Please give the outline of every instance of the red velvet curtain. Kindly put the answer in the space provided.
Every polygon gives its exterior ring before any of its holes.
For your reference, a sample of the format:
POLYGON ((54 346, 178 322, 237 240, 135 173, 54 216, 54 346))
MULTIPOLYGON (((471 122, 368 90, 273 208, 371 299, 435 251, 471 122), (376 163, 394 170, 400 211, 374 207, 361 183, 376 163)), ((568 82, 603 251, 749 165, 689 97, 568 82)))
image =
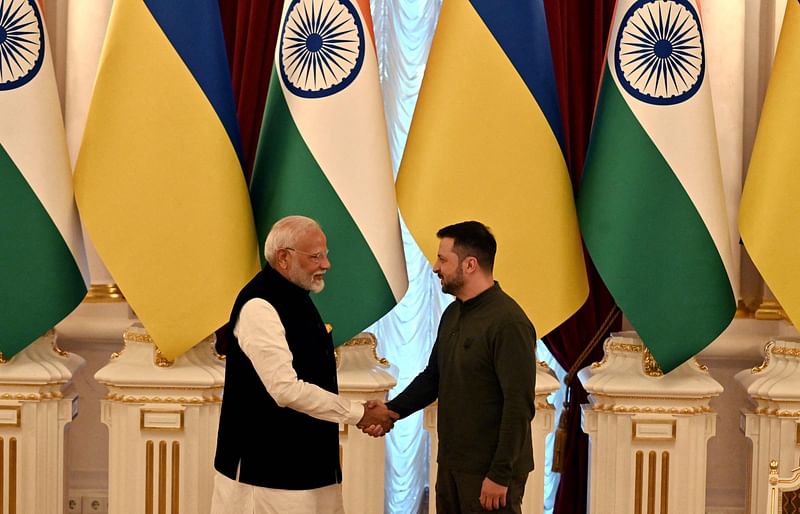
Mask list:
MULTIPOLYGON (((578 190, 590 134, 600 75, 604 62, 607 37, 616 0, 544 0, 564 127, 568 163, 574 190, 578 190)), ((555 514, 573 514, 585 512, 587 507, 588 449, 588 438, 581 430, 581 404, 587 403, 587 394, 576 378, 568 395, 568 428, 562 473, 554 510, 555 514)), ((543 340, 561 366, 569 370, 603 323, 615 304, 590 261, 589 256, 585 253, 590 284, 589 298, 579 311, 543 340)), ((598 345, 583 365, 602 359, 602 345, 598 345)), ((611 330, 619 330, 618 321, 611 326, 611 330)))
POLYGON ((283 4, 283 0, 219 0, 219 4, 229 61, 240 129, 246 178, 249 182, 255 157, 270 77, 283 4))

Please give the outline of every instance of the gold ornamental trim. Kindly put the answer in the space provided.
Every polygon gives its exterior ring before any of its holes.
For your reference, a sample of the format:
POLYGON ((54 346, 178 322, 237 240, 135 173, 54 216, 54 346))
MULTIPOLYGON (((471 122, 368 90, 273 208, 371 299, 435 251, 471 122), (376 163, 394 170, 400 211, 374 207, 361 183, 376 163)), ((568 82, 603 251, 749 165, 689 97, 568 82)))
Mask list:
POLYGON ((155 346, 154 364, 158 367, 164 368, 168 368, 174 365, 175 361, 164 356, 160 350, 155 346))
POLYGON ((8 393, 0 394, 0 400, 34 401, 57 399, 63 399, 63 394, 59 391, 54 391, 49 393, 36 393, 24 394, 20 393, 14 394, 8 393))
POLYGON ((153 514, 154 482, 155 471, 154 468, 154 442, 147 439, 145 449, 145 514, 153 514))
POLYGON ((647 489, 647 510, 648 514, 655 514, 656 480, 656 453, 653 449, 648 452, 648 466, 647 489))
POLYGON ((800 348, 792 348, 781 346, 774 346, 771 350, 772 355, 780 355, 792 357, 800 357, 800 348))
POLYGON ((592 363, 590 368, 596 369, 604 366, 607 362, 609 353, 615 352, 626 353, 641 353, 643 349, 643 345, 639 344, 622 343, 614 342, 606 342, 604 345, 604 355, 601 361, 592 363))
POLYGON ((59 347, 55 338, 54 338, 51 344, 52 348, 52 351, 62 357, 69 357, 69 353, 63 350, 59 347))
POLYGON ((635 414, 643 413, 644 414, 671 414, 694 415, 714 412, 709 406, 687 407, 662 407, 640 406, 630 406, 614 405, 598 404, 592 407, 594 411, 615 413, 628 414, 630 413, 635 414))
POLYGON ((119 288, 116 284, 92 284, 83 301, 86 303, 119 303, 127 301, 119 288))
POLYGON ((154 343, 153 339, 149 334, 136 332, 130 329, 126 329, 123 333, 123 340, 128 340, 133 342, 150 343, 154 343))
POLYGON ((644 348, 643 355, 643 365, 645 374, 651 377, 658 377, 663 376, 663 372, 649 350, 649 349, 644 348))
POLYGON ((17 510, 17 442, 17 438, 11 437, 9 440, 8 465, 8 514, 16 514, 17 510))
POLYGON ((643 463, 643 459, 644 455, 642 450, 638 450, 635 455, 635 475, 634 498, 634 514, 642 514, 642 497, 644 468, 643 463))
POLYGON ((171 479, 171 514, 179 514, 180 482, 180 441, 172 441, 172 451, 171 464, 172 468, 171 479))
MULTIPOLYGON (((377 353, 377 340, 374 334, 366 332, 351 339, 342 344, 340 347, 346 347, 367 346, 371 347, 373 357, 377 364, 385 368, 389 368, 391 363, 385 358, 379 357, 377 353)), ((336 353, 337 366, 338 366, 339 356, 338 347, 336 353)))
POLYGON ((660 493, 661 495, 660 514, 668 514, 669 470, 669 452, 665 451, 662 451, 661 457, 661 488, 660 493))
POLYGON ((769 366, 771 356, 774 355, 778 356, 795 357, 800 358, 800 348, 791 348, 783 346, 778 346, 774 340, 767 342, 764 348, 764 359, 761 365, 753 367, 751 371, 752 374, 756 374, 760 373, 769 366))
POLYGON ((754 410, 755 414, 760 415, 782 418, 800 418, 800 410, 795 410, 781 409, 765 407, 759 407, 754 410))
POLYGON ((606 351, 613 351, 627 353, 642 353, 644 348, 641 344, 619 343, 608 343, 605 347, 606 351))
POLYGON ((768 367, 770 360, 770 355, 772 354, 772 350, 775 345, 775 341, 769 341, 764 348, 764 352, 765 356, 763 361, 761 365, 753 367, 750 374, 757 374, 761 372, 768 367))
POLYGON ((8 361, 5 357, 3 353, 4 352, 0 352, 0 364, 4 364, 8 362, 8 361))
POLYGON ((221 396, 215 395, 209 398, 200 398, 194 397, 190 398, 184 397, 179 397, 143 396, 114 394, 107 394, 104 400, 123 403, 176 403, 197 405, 221 403, 222 399, 221 396))

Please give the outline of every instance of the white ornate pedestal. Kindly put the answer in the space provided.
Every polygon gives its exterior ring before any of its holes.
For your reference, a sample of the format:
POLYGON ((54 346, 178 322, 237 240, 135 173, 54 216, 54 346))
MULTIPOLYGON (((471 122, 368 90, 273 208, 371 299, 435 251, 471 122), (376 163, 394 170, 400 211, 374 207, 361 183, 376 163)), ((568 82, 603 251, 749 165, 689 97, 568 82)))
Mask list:
MULTIPOLYGON (((522 508, 523 514, 539 514, 543 513, 544 495, 544 467, 545 457, 544 453, 546 436, 553 431, 555 422, 554 407, 547 401, 547 397, 561 386, 552 371, 545 364, 540 362, 537 366, 535 397, 536 412, 532 424, 532 431, 535 469, 529 476, 526 486, 522 508)), ((429 432, 431 450, 429 472, 430 495, 429 506, 429 514, 436 514, 435 488, 437 472, 438 441, 437 424, 437 402, 424 409, 424 429, 429 432)))
POLYGON ((796 340, 771 340, 764 349, 764 363, 756 368, 743 370, 737 374, 736 378, 746 390, 756 408, 742 409, 743 427, 746 437, 752 441, 752 452, 749 474, 750 483, 749 510, 751 514, 766 514, 769 473, 769 462, 774 459, 779 463, 778 474, 787 477, 800 461, 800 343, 796 340))
POLYGON ((548 434, 554 430, 555 424, 555 407, 547 401, 549 395, 560 388, 560 384, 555 375, 544 362, 539 362, 537 368, 535 395, 536 413, 532 425, 534 459, 535 469, 529 476, 526 485, 522 508, 523 514, 540 514, 544 511, 545 440, 548 434))
POLYGON ((209 512, 213 482, 213 463, 224 375, 224 363, 213 352, 213 336, 203 341, 172 363, 161 357, 144 328, 135 323, 123 333, 125 347, 119 354, 113 355, 109 363, 95 374, 95 379, 108 388, 108 394, 101 407, 101 420, 109 429, 109 512, 115 514, 203 514, 209 512))
POLYGON ((604 344, 605 354, 603 361, 578 372, 581 382, 590 394, 590 405, 585 405, 583 411, 583 429, 590 437, 591 453, 590 457, 589 514, 664 514, 668 513, 703 514, 705 510, 707 440, 715 433, 716 416, 709 406, 709 401, 722 392, 722 387, 693 358, 665 376, 661 373, 635 333, 613 334, 604 344))
POLYGON ((0 364, 0 512, 11 514, 51 514, 64 512, 65 427, 77 414, 77 397, 71 389, 73 373, 84 364, 83 358, 58 350, 54 333, 50 331, 8 361, 0 364))
MULTIPOLYGON (((342 462, 344 507, 347 513, 380 513, 384 511, 385 438, 376 439, 366 435, 354 426, 342 425, 340 429, 340 453, 342 462)), ((364 333, 336 348, 339 389, 341 395, 354 400, 386 399, 388 391, 396 385, 396 378, 389 372, 390 364, 385 359, 379 358, 376 352, 376 338, 370 333, 364 333)))

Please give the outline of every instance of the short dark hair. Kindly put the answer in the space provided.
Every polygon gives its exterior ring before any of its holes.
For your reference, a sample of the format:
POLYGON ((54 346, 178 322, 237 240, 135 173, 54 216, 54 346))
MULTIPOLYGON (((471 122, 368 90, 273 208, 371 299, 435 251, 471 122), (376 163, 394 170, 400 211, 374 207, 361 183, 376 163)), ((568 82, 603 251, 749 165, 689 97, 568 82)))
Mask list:
POLYGON ((450 238, 454 240, 453 249, 461 261, 468 256, 474 256, 483 270, 492 271, 494 263, 497 245, 495 238, 487 226, 477 221, 465 221, 441 228, 436 234, 439 239, 450 238))

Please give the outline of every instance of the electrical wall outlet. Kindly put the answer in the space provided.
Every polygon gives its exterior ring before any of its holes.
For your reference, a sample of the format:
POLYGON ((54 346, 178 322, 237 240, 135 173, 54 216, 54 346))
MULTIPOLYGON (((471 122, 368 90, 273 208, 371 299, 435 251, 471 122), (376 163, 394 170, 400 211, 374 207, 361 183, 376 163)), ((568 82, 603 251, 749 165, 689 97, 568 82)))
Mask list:
POLYGON ((108 514, 108 498, 105 496, 87 496, 82 496, 82 514, 108 514))
POLYGON ((70 494, 66 500, 66 508, 65 510, 66 514, 83 514, 82 503, 82 498, 78 495, 74 494, 70 494))

